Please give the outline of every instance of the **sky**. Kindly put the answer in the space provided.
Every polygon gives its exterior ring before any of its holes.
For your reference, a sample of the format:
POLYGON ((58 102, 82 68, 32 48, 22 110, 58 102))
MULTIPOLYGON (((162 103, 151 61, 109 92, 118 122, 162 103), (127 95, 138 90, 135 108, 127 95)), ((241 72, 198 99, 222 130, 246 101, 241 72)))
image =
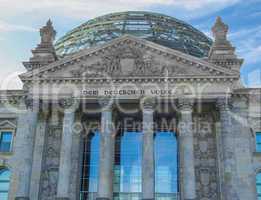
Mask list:
POLYGON ((135 10, 150 11, 162 13, 177 18, 186 22, 203 32, 210 37, 212 37, 211 29, 217 16, 221 16, 224 22, 229 25, 229 39, 237 50, 237 55, 245 60, 241 70, 241 78, 244 85, 248 87, 261 87, 261 0, 54 0, 43 0, 39 1, 33 0, 0 0, 0 89, 18 89, 22 88, 22 84, 17 76, 25 70, 21 62, 28 61, 31 56, 31 50, 35 48, 40 41, 39 30, 46 22, 50 17, 53 22, 55 28, 57 32, 57 39, 64 35, 68 31, 92 18, 105 14, 122 11, 135 10))

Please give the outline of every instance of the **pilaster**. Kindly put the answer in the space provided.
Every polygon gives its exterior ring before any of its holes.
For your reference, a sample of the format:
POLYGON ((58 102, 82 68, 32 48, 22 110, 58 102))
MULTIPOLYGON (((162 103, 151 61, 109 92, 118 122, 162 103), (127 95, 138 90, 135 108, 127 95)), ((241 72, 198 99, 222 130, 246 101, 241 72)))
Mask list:
POLYGON ((15 153, 14 158, 16 163, 15 166, 14 175, 18 181, 18 185, 15 200, 29 200, 30 190, 30 185, 32 168, 33 160, 33 151, 35 138, 35 134, 38 115, 38 104, 35 100, 26 98, 21 100, 20 105, 20 110, 19 110, 17 126, 16 141, 14 149, 15 153))
POLYGON ((236 184, 237 192, 238 196, 243 199, 254 200, 256 199, 256 173, 253 167, 253 158, 251 140, 253 135, 252 134, 249 121, 248 120, 248 100, 246 96, 242 95, 234 95, 232 99, 232 121, 233 127, 232 131, 234 132, 235 146, 236 171, 237 180, 236 184))
POLYGON ((222 199, 227 200, 235 200, 239 199, 239 197, 236 190, 236 169, 235 146, 235 134, 233 134, 232 123, 232 121, 230 109, 231 99, 221 98, 219 98, 216 103, 217 108, 218 107, 220 115, 220 132, 222 152, 220 162, 221 166, 221 187, 222 199))

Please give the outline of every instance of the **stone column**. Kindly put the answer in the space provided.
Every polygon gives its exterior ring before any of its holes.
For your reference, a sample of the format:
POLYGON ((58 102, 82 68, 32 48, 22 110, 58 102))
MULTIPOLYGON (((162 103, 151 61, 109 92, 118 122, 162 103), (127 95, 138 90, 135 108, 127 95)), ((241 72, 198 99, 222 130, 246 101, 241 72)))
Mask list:
POLYGON ((112 104, 108 103, 110 102, 106 100, 102 101, 99 101, 102 107, 101 120, 101 124, 100 151, 99 156, 100 154, 99 167, 99 178, 98 189, 97 200, 112 200, 113 196, 113 175, 114 153, 114 138, 115 138, 113 130, 112 109, 112 104))
POLYGON ((73 99, 65 99, 60 101, 61 105, 64 109, 63 130, 61 146, 60 158, 59 169, 58 182, 57 191, 57 195, 56 199, 59 200, 69 200, 69 188, 70 184, 71 166, 71 152, 72 148, 73 128, 75 115, 75 111, 77 107, 77 105, 73 104, 73 99))
POLYGON ((143 103, 143 140, 142 167, 142 199, 145 200, 153 200, 155 197, 155 185, 154 154, 154 129, 153 124, 154 104, 155 104, 154 100, 148 100, 143 103))
POLYGON ((192 121, 193 104, 192 100, 187 99, 183 99, 178 102, 178 105, 181 116, 181 118, 179 122, 179 139, 180 161, 181 183, 182 188, 181 189, 181 193, 182 199, 187 200, 192 200, 196 199, 196 182, 195 175, 194 152, 194 142, 192 126, 193 120, 192 121))
POLYGON ((39 114, 39 118, 38 123, 36 128, 35 141, 35 146, 33 156, 32 171, 30 187, 30 199, 38 199, 40 187, 40 181, 42 169, 42 165, 44 148, 46 133, 47 123, 47 119, 49 115, 48 108, 46 110, 42 110, 39 114))
POLYGON ((33 100, 27 100, 21 103, 20 109, 21 108, 20 112, 18 116, 17 127, 15 146, 14 164, 15 168, 14 173, 17 179, 18 183, 17 188, 15 200, 29 200, 30 185, 32 165, 33 159, 33 153, 35 133, 37 123, 38 109, 38 104, 34 104, 33 100))

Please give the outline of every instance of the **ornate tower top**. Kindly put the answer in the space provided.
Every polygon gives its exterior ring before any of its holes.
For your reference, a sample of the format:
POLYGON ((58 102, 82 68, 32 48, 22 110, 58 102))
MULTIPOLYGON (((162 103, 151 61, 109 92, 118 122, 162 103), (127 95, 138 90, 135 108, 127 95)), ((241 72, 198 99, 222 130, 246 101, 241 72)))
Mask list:
POLYGON ((212 28, 213 35, 215 39, 215 44, 213 45, 231 45, 229 41, 227 39, 227 35, 229 27, 222 21, 221 17, 217 17, 216 21, 213 27, 212 28))
POLYGON ((40 31, 41 41, 39 45, 33 50, 32 51, 33 57, 30 58, 29 62, 23 62, 23 64, 28 71, 38 68, 53 62, 57 60, 57 58, 53 43, 56 35, 56 32, 53 27, 51 20, 49 19, 46 24, 46 25, 41 28, 40 31))
POLYGON ((213 44, 209 53, 209 57, 208 58, 211 63, 233 70, 239 74, 240 74, 240 68, 243 62, 243 59, 239 59, 235 53, 235 49, 227 38, 229 27, 222 21, 221 17, 217 17, 216 21, 213 27, 212 28, 213 35, 215 40, 213 44))
POLYGON ((46 26, 45 26, 40 29, 41 43, 42 44, 48 44, 52 45, 56 35, 56 32, 53 27, 52 23, 53 22, 49 19, 46 24, 46 26))

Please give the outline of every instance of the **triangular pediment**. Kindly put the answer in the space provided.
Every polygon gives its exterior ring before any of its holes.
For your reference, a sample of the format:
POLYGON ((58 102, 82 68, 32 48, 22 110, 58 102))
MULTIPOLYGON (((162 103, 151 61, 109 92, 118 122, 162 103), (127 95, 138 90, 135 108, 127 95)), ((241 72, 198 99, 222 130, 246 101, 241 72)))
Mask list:
POLYGON ((79 52, 60 59, 60 60, 43 67, 25 73, 19 76, 23 80, 29 80, 36 76, 37 77, 43 79, 50 79, 54 78, 59 79, 67 78, 68 79, 92 78, 109 77, 113 78, 126 77, 167 77, 199 77, 197 78, 211 77, 215 78, 220 77, 237 77, 238 75, 233 71, 217 66, 206 61, 160 45, 129 35, 125 35, 101 46, 83 50, 79 52))
POLYGON ((5 121, 1 121, 0 124, 0 128, 3 129, 15 129, 16 127, 16 125, 10 121, 8 120, 3 120, 5 121))

